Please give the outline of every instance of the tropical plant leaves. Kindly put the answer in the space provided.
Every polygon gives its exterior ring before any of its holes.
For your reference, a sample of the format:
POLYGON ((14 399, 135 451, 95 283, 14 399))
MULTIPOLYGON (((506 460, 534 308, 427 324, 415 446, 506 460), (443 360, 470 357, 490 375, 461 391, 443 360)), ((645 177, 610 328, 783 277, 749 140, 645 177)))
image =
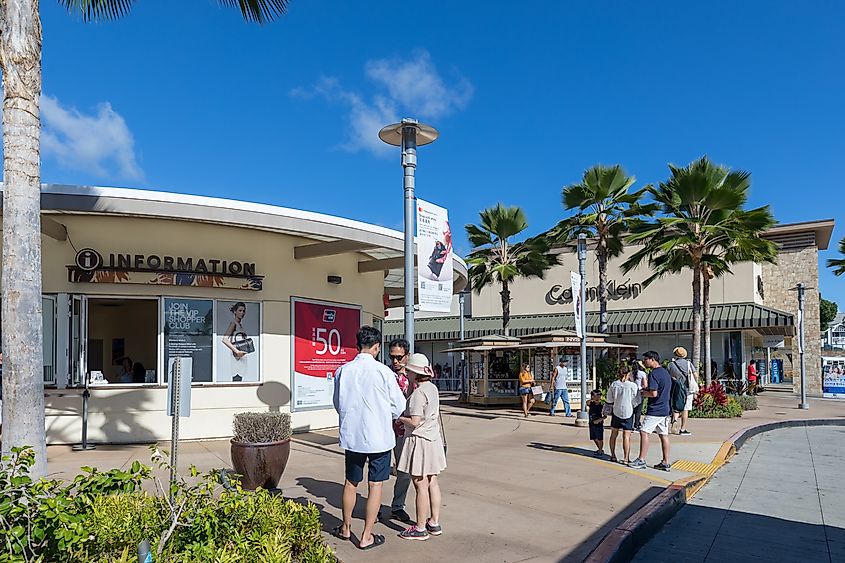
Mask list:
MULTIPOLYGON (((81 16, 84 21, 105 21, 119 19, 127 15, 139 0, 58 0, 60 4, 73 14, 81 16)), ((238 8, 246 21, 262 24, 267 23, 286 13, 288 0, 217 0, 222 7, 238 8)))

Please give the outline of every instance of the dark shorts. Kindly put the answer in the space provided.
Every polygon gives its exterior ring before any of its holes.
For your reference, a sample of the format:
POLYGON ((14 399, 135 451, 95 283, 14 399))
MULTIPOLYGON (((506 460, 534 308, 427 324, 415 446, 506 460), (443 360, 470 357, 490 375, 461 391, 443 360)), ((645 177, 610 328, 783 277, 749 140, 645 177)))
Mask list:
POLYGON ((520 387, 518 390, 519 395, 523 395, 530 394, 533 390, 529 387, 520 387))
POLYGON ((604 424, 594 424, 590 420, 589 429, 589 435, 591 440, 604 440, 604 424))
POLYGON ((347 480, 355 484, 360 483, 363 479, 364 469, 365 463, 368 463, 368 482, 383 482, 388 480, 390 476, 391 458, 391 449, 390 451, 379 453, 362 453, 347 451, 345 453, 345 476, 347 480))
POLYGON ((619 418, 615 415, 612 415, 611 422, 611 428, 624 430, 629 431, 633 431, 634 416, 632 413, 632 416, 626 419, 619 418))

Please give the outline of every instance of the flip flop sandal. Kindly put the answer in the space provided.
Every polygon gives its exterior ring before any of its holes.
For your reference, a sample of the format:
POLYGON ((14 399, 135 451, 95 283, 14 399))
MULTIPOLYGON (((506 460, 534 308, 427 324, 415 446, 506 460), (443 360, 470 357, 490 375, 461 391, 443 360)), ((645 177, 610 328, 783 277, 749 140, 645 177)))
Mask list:
POLYGON ((615 463, 619 463, 619 462, 618 458, 614 457, 611 457, 609 460, 609 462, 615 463))
POLYGON ((359 547, 360 550, 367 550, 383 545, 385 542, 385 536, 377 534, 373 534, 373 543, 370 544, 364 547, 359 547))
POLYGON ((352 536, 346 536, 342 535, 342 526, 337 526, 331 530, 330 533, 334 537, 343 541, 350 541, 352 536))

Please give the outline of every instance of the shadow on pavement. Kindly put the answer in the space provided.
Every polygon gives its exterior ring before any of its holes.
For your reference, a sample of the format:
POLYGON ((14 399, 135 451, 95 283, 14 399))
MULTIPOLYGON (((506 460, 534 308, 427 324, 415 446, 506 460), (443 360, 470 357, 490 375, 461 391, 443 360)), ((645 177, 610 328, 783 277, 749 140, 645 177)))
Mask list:
MULTIPOLYGON (((601 526, 592 534, 571 551, 568 555, 558 561, 558 563, 581 563, 590 554, 606 535, 664 490, 662 487, 651 487, 644 491, 633 501, 624 507, 620 507, 614 514, 614 516, 601 526)), ((603 494, 600 490, 595 494, 603 494)))
POLYGON ((595 456, 595 450, 582 448, 573 446, 562 446, 533 442, 526 446, 533 448, 546 451, 551 451, 560 453, 564 453, 576 455, 593 459, 607 460, 608 456, 599 457, 595 456))
POLYGON ((845 560, 845 529, 817 524, 786 520, 769 516, 687 504, 635 555, 634 561, 683 561, 687 563, 712 563, 724 561, 786 562, 804 561, 836 562, 845 560))

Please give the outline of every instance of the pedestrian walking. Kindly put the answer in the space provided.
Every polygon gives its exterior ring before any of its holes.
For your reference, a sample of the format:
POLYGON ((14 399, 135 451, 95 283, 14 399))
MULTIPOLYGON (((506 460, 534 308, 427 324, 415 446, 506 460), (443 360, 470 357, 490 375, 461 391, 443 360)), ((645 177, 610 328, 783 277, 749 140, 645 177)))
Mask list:
POLYGON ((660 358, 658 352, 650 351, 644 354, 643 361, 645 367, 651 370, 648 376, 648 389, 641 392, 643 396, 648 398, 647 410, 642 422, 640 433, 640 448, 639 457, 628 465, 633 468, 642 469, 647 467, 645 460, 649 447, 649 434, 656 432, 660 438, 662 450, 662 461, 653 467, 666 471, 670 471, 669 456, 670 443, 669 438, 669 430, 671 422, 670 396, 671 384, 671 377, 668 371, 660 365, 660 358))
MULTIPOLYGON (((408 524, 413 521, 405 509, 406 499, 411 482, 410 474, 398 471, 398 465, 405 441, 405 425, 398 419, 393 422, 394 433, 396 438, 396 444, 393 450, 396 478, 393 497, 391 504, 391 518, 408 524)), ((407 371, 405 366, 408 360, 410 346, 407 340, 399 338, 390 342, 388 347, 390 364, 396 378, 397 383, 406 398, 410 396, 414 389, 413 375, 407 371)))
POLYGON ((559 399, 563 401, 566 417, 572 417, 571 406, 567 386, 567 382, 569 378, 569 370, 567 366, 567 362, 565 358, 560 358, 559 365, 555 367, 552 373, 549 394, 551 398, 550 403, 550 416, 555 416, 557 403, 559 399))
MULTIPOLYGON (((644 364, 640 361, 635 360, 633 363, 634 369, 634 381, 641 391, 648 388, 648 380, 644 364)), ((634 423, 634 429, 638 432, 641 428, 642 407, 643 399, 642 394, 638 393, 635 400, 634 423)))
POLYGON ((697 371, 690 360, 687 359, 688 353, 684 347, 676 347, 673 351, 673 360, 668 364, 667 369, 673 381, 678 385, 686 390, 686 397, 683 410, 673 414, 672 426, 680 420, 680 428, 677 435, 686 436, 693 435, 687 428, 689 413, 692 409, 695 396, 699 391, 699 385, 696 373, 697 371))
POLYGON ((630 368, 624 364, 619 371, 619 378, 611 384, 607 394, 607 403, 612 405, 610 448, 611 462, 619 462, 616 456, 616 445, 618 434, 622 431, 623 453, 622 463, 630 463, 630 456, 631 434, 633 430, 634 422, 635 399, 640 395, 640 388, 631 380, 630 368))
POLYGON ((604 407, 601 396, 601 391, 595 388, 591 393, 591 398, 588 402, 589 434, 590 438, 595 444, 598 449, 594 452, 594 456, 601 457, 605 454, 604 449, 604 422, 606 417, 603 411, 604 407))
POLYGON ((747 368, 748 390, 748 395, 753 395, 757 394, 758 376, 756 367, 756 363, 753 359, 750 360, 747 368))
POLYGON ((416 353, 411 356, 406 366, 407 371, 415 373, 417 385, 408 401, 407 413, 400 417, 406 428, 405 444, 398 466, 399 471, 410 474, 413 480, 416 494, 416 523, 399 534, 402 539, 413 540, 426 540, 432 535, 437 536, 443 534, 440 522, 441 492, 437 476, 446 468, 445 442, 441 422, 438 389, 431 381, 433 374, 428 358, 423 354, 416 353))
POLYGON ((385 543, 385 536, 372 533, 381 505, 383 482, 390 478, 390 456, 396 442, 392 424, 406 409, 406 399, 398 385, 394 374, 387 366, 377 360, 380 350, 381 332, 372 326, 363 326, 356 335, 359 352, 355 359, 338 369, 335 375, 333 402, 339 417, 340 446, 345 452, 345 479, 342 501, 343 523, 331 531, 337 538, 347 541, 351 539, 351 520, 357 497, 357 487, 363 479, 365 464, 368 468, 368 495, 364 528, 359 540, 359 548, 363 550, 377 547, 385 543))
POLYGON ((529 417, 529 412, 536 401, 533 392, 532 388, 536 383, 529 369, 529 364, 523 363, 519 375, 519 387, 518 392, 520 396, 523 411, 525 417, 529 417))

